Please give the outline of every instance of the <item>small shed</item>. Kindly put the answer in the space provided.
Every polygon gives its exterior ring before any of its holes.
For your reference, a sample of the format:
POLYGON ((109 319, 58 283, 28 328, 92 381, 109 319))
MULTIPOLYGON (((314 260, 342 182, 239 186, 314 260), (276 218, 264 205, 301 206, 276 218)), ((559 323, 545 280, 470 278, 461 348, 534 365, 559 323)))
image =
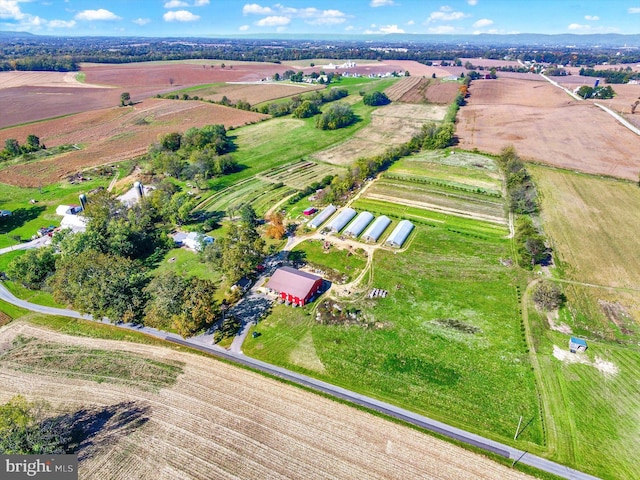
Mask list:
POLYGON ((369 227, 365 232, 361 238, 367 242, 376 242, 388 226, 390 225, 391 221, 387 216, 382 215, 375 219, 375 220, 369 227))
POLYGON ((337 209, 334 205, 329 205, 321 211, 314 219, 309 222, 308 226, 311 228, 317 228, 325 222, 337 209))
POLYGON ((8 210, 0 210, 0 217, 8 217, 12 215, 12 212, 8 210))
POLYGON ((331 231, 336 232, 340 232, 356 215, 356 211, 348 206, 342 210, 326 227, 331 231))
POLYGON ((305 216, 309 216, 312 215, 317 212, 317 209, 314 207, 309 207, 303 211, 303 213, 305 216))
POLYGON ((588 347, 587 342, 583 339, 575 337, 570 337, 569 344, 569 349, 571 353, 578 353, 585 352, 588 347))
POLYGON ((385 243, 390 246, 398 248, 402 246, 413 229, 414 225, 410 221, 406 220, 401 220, 388 238, 385 243))
POLYGON ((367 226, 373 220, 374 216, 369 212, 361 212, 351 224, 349 225, 345 231, 345 234, 352 237, 358 237, 367 226))

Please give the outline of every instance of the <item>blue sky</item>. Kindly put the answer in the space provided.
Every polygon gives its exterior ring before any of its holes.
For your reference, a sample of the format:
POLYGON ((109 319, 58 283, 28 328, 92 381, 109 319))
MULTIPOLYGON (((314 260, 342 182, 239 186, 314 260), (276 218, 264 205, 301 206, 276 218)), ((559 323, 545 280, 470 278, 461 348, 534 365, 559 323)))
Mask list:
POLYGON ((629 34, 640 33, 640 0, 442 0, 285 0, 249 2, 232 0, 0 0, 0 30, 20 30, 39 34, 74 35, 177 36, 219 36, 245 34, 298 33, 357 34, 392 33, 459 34, 494 33, 536 33, 557 34, 614 33, 629 34))

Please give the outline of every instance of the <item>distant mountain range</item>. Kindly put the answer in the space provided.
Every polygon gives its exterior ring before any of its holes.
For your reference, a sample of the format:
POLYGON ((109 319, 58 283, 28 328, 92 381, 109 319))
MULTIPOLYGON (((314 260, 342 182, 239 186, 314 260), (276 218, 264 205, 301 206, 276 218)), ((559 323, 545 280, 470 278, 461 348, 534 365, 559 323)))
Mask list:
MULTIPOLYGON (((490 46, 521 46, 571 48, 569 47, 616 48, 640 48, 640 34, 629 35, 613 34, 559 34, 553 35, 529 33, 499 35, 495 34, 461 35, 404 34, 368 35, 294 34, 269 34, 235 35, 198 37, 209 40, 216 38, 255 40, 292 41, 357 42, 383 44, 416 44, 449 45, 490 46)), ((0 31, 0 40, 5 41, 24 39, 51 38, 51 36, 36 35, 28 32, 8 31, 0 31)), ((65 36, 52 38, 69 38, 65 36)), ((83 37, 73 37, 78 39, 83 37)))

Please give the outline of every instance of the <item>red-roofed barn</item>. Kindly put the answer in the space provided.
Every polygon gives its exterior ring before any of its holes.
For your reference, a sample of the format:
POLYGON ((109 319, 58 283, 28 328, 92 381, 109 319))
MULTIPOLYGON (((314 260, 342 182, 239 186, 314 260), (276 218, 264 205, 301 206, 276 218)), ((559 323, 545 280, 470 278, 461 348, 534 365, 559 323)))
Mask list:
POLYGON ((277 292, 283 300, 302 306, 309 302, 312 297, 321 289, 323 281, 321 277, 289 267, 281 267, 276 270, 266 285, 266 287, 277 292))

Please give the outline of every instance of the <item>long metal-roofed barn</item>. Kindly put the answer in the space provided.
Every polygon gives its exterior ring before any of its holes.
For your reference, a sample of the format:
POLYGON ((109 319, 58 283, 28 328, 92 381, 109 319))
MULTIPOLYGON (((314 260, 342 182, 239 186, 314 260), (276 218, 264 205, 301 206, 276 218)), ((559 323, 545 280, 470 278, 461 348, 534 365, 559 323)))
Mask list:
POLYGON ((388 245, 398 248, 402 246, 413 229, 414 225, 410 221, 406 220, 401 220, 396 227, 387 239, 385 243, 388 245))
POLYGON ((342 230, 356 215, 356 211, 348 206, 342 210, 327 226, 328 229, 334 232, 338 232, 342 230))
POLYGON ((392 221, 386 216, 383 215, 376 218, 375 220, 368 228, 362 236, 361 239, 367 242, 376 242, 392 221))
POLYGON ((347 228, 344 233, 349 236, 358 237, 367 226, 373 220, 374 216, 369 212, 361 212, 355 219, 347 228))
POLYGON ((314 219, 309 222, 308 226, 311 228, 318 228, 322 224, 338 209, 333 205, 329 205, 323 209, 314 219))

